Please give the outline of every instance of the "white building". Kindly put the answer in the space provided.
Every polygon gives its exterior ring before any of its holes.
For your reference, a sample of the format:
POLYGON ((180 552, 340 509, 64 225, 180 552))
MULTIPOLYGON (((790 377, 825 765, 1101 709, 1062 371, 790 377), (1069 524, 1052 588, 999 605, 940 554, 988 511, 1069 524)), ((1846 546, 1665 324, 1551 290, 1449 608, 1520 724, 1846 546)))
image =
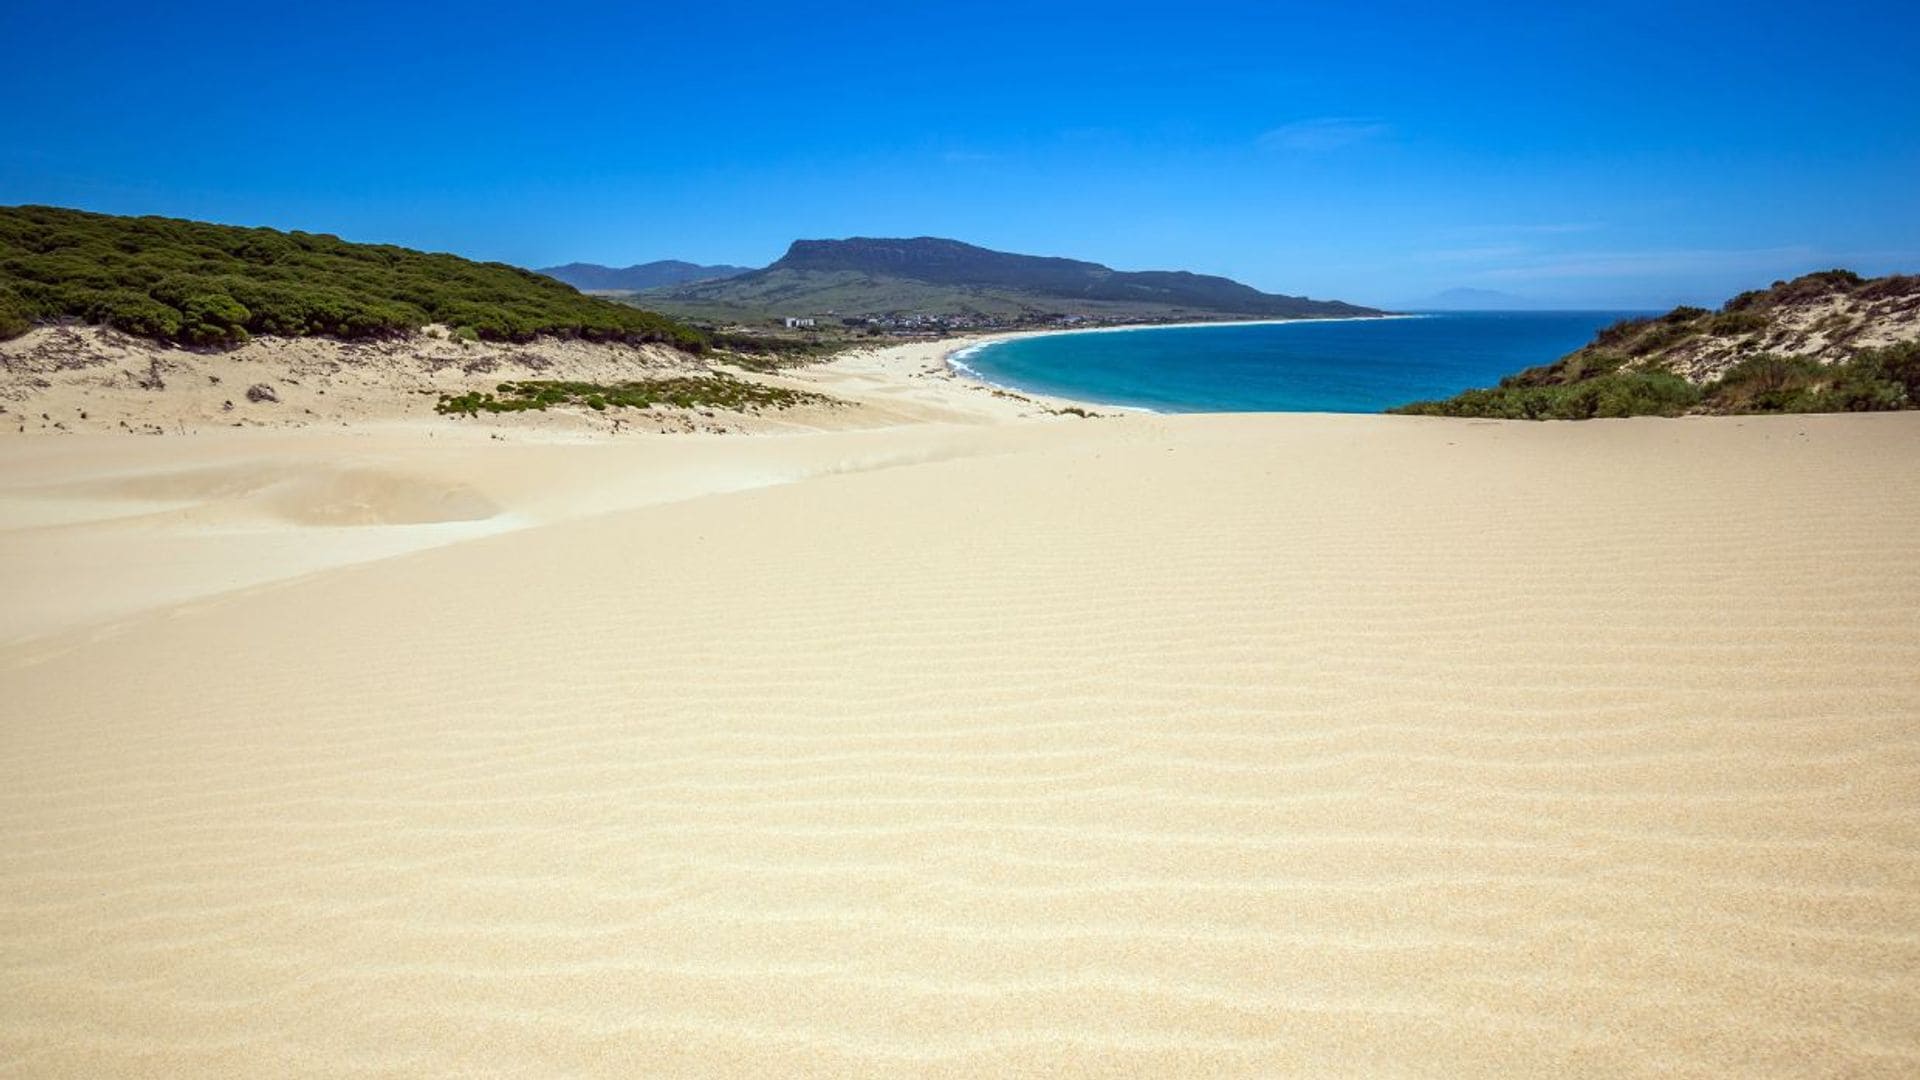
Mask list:
POLYGON ((813 328, 816 324, 815 318, 811 317, 786 317, 784 321, 786 328, 813 328))

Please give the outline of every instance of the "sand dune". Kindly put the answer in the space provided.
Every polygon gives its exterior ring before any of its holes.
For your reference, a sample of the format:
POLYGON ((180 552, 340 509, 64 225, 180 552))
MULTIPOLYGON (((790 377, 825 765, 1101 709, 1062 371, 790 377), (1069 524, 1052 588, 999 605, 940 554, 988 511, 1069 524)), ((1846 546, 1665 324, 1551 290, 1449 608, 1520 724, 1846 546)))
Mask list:
POLYGON ((1920 1053, 1920 415, 1522 425, 1381 417, 1165 417, 574 445, 303 435, 170 440, 136 464, 110 439, 8 450, 0 547, 9 599, 0 769, 0 1067, 23 1075, 661 1074, 739 1075, 1914 1075, 1920 1053))

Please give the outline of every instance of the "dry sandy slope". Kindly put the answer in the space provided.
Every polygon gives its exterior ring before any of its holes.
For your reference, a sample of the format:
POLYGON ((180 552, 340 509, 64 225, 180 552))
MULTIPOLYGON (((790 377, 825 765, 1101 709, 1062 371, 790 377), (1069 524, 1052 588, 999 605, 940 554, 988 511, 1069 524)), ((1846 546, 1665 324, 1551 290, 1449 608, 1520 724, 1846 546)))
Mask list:
MULTIPOLYGON (((819 473, 793 483, 586 515, 556 510, 548 463, 474 455, 417 464, 538 522, 499 534, 73 629, 0 649, 0 1065, 22 1074, 1021 1074, 1915 1074, 1920 1053, 1920 415, 1517 425, 1377 417, 1148 417, 988 429, 887 462, 842 446, 900 432, 807 436, 819 473)), ((502 448, 564 459, 571 474, 615 475, 630 445, 502 448)), ((716 444, 670 439, 693 461, 716 444)))
POLYGON ((221 434, 258 429, 362 432, 370 428, 404 426, 441 433, 478 430, 508 438, 552 438, 693 433, 762 433, 870 428, 913 422, 1000 419, 1045 415, 1052 402, 955 379, 942 362, 954 342, 929 341, 854 350, 828 362, 773 375, 733 368, 723 353, 695 356, 658 346, 635 346, 546 338, 523 344, 456 341, 441 326, 401 338, 352 343, 323 338, 257 338, 228 351, 187 349, 129 336, 101 326, 43 326, 0 344, 0 435, 107 434, 144 436, 221 434), (558 379, 612 383, 714 373, 826 394, 832 402, 744 413, 718 409, 567 409, 455 417, 435 413, 441 394, 494 391, 503 380, 558 379))

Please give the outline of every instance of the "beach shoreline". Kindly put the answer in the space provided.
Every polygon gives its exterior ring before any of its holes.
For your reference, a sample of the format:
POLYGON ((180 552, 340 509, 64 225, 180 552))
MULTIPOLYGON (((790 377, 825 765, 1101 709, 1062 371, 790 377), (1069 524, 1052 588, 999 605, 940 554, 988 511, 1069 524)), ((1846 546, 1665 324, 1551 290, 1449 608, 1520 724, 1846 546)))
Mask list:
MULTIPOLYGON (((1430 317, 1425 313, 1388 313, 1382 315, 1250 320, 1176 322, 1012 331, 985 334, 966 338, 964 344, 946 352, 944 361, 957 375, 992 388, 1026 394, 1041 393, 1012 383, 995 382, 966 362, 966 357, 979 350, 1005 342, 1037 337, 1136 331, 1194 329, 1342 322, 1367 322, 1430 317)), ((1144 406, 1119 404, 1094 399, 1065 397, 1057 394, 1039 395, 1090 408, 1147 413, 1156 413, 1164 411, 1144 406)))

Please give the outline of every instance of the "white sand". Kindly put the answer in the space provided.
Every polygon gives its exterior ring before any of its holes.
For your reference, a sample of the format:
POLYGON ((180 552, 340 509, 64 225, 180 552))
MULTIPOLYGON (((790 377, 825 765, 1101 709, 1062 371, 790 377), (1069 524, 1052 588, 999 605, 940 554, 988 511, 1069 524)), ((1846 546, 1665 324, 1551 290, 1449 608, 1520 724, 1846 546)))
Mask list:
POLYGON ((850 359, 803 379, 866 401, 862 431, 499 443, 474 426, 10 439, 0 445, 0 701, 0 1070, 26 1075, 1540 1075, 1915 1075, 1920 1063, 1920 414, 1536 425, 1330 416, 1056 418, 948 380, 925 348, 850 359))

